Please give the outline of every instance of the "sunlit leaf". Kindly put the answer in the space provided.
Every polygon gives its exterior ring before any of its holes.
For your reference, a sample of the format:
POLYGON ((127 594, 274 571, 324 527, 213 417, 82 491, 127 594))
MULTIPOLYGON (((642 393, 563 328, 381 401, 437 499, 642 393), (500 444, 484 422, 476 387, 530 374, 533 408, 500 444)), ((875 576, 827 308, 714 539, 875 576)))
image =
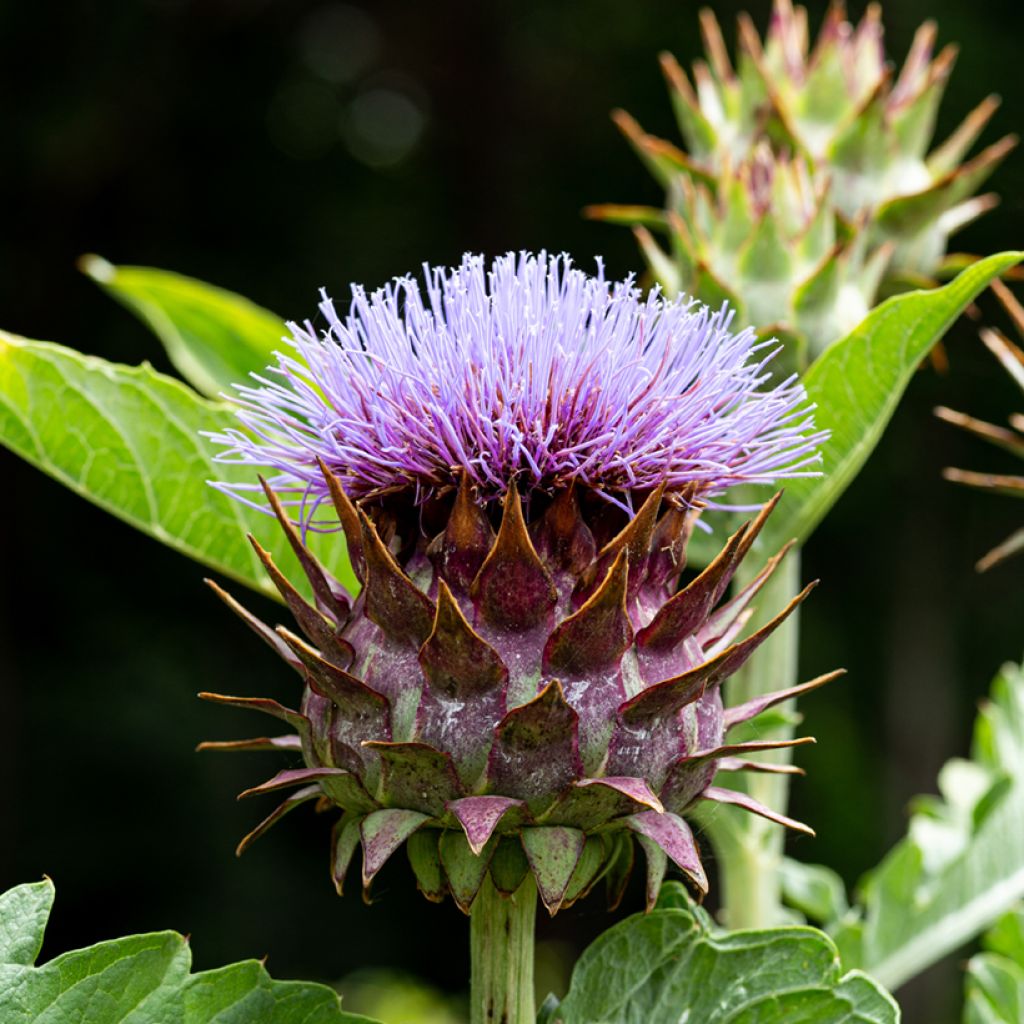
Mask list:
POLYGON ((809 400, 817 404, 816 425, 832 432, 823 449, 823 476, 788 481, 783 499, 764 530, 761 543, 770 552, 792 537, 804 541, 854 479, 879 441, 919 363, 971 301, 1000 274, 1024 259, 1024 252, 1007 252, 976 262, 943 288, 900 294, 879 305, 849 336, 830 346, 812 365, 803 378, 809 400))
POLYGON ((248 381, 250 373, 260 371, 276 361, 274 352, 283 348, 282 338, 289 333, 281 318, 237 294, 173 272, 147 267, 115 266, 97 256, 86 256, 79 262, 82 270, 147 324, 163 343, 174 366, 197 390, 210 397, 233 393, 231 384, 248 381))
POLYGON ((1018 907, 999 920, 983 941, 985 951, 971 958, 967 966, 964 1024, 1019 1024, 1024 1018, 1024 908, 1018 907))
MULTIPOLYGON (((0 443, 89 500, 192 559, 266 594, 276 595, 245 536, 249 531, 281 560, 282 566, 298 583, 303 577, 274 518, 236 502, 208 485, 207 481, 250 479, 251 468, 213 462, 214 448, 199 432, 223 429, 236 421, 229 406, 204 399, 183 384, 146 366, 123 367, 50 343, 31 341, 0 332, 0 443)), ((342 533, 311 536, 311 547, 347 587, 358 587, 348 563, 342 533)))

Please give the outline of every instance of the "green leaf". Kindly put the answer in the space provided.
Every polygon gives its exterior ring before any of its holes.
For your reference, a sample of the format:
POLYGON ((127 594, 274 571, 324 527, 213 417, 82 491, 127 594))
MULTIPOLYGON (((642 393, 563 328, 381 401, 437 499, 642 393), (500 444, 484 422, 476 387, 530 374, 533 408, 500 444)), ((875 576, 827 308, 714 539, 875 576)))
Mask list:
POLYGON ((49 879, 37 883, 21 885, 0 895, 0 964, 32 965, 41 950, 45 929, 53 903, 54 889, 49 879))
POLYGON ((963 1018, 964 1024, 1019 1024, 1024 1018, 1024 969, 1007 958, 992 954, 979 954, 968 962, 966 981, 966 999, 963 1018))
POLYGON ((342 1012, 338 995, 326 986, 311 983, 274 981, 258 961, 248 961, 197 974, 190 974, 191 955, 187 941, 174 931, 121 938, 63 954, 41 966, 33 966, 54 896, 53 883, 47 882, 18 886, 0 897, 0 1019, 6 1024, 65 1024, 74 1020, 94 1024, 283 1024, 373 1024, 369 1019, 342 1012))
POLYGON ((830 346, 810 367, 803 379, 810 401, 817 404, 816 425, 832 432, 823 449, 823 477, 790 480, 780 504, 763 531, 761 542, 765 550, 774 551, 790 538, 806 539, 855 477, 876 446, 918 364, 971 301, 997 276, 1024 259, 1023 252, 1007 252, 976 262, 943 288, 899 294, 876 307, 850 335, 830 346))
POLYGON ((848 911, 848 905, 845 886, 839 875, 831 869, 820 865, 807 864, 788 858, 783 858, 781 870, 781 880, 783 897, 786 904, 802 913, 810 920, 824 926, 836 921, 848 911))
POLYGON ((1018 907, 1002 917, 986 935, 982 943, 986 951, 971 958, 967 967, 964 1024, 1019 1024, 1024 1018, 1024 908, 1018 907))
POLYGON ((802 926, 728 933, 716 929, 707 914, 690 902, 679 883, 669 883, 657 909, 650 913, 635 915, 608 930, 584 952, 572 975, 569 993, 551 1018, 562 1024, 678 1024, 683 1021, 704 1024, 896 1024, 900 1013, 894 1001, 874 981, 856 971, 842 974, 837 950, 827 935, 802 926))
POLYGON ((981 933, 1024 895, 1024 674, 1018 666, 1006 665, 993 684, 990 701, 983 707, 975 724, 972 761, 955 760, 946 765, 939 777, 940 796, 916 801, 908 833, 862 884, 856 907, 833 933, 847 966, 861 968, 893 989, 981 933))
POLYGON ((175 367, 196 389, 210 397, 232 393, 231 384, 247 381, 250 373, 260 371, 275 361, 274 352, 282 347, 282 339, 288 332, 282 319, 239 295, 173 272, 146 267, 114 266, 96 255, 82 257, 79 265, 84 272, 149 326, 160 339, 175 367))
POLYGON ((539 1008, 537 1016, 537 1024, 556 1024, 557 1020, 557 1013, 560 1004, 558 999, 553 993, 549 993, 539 1008))
POLYGON ((989 952, 1001 955, 1010 959, 1024 969, 1024 905, 1019 905, 1001 917, 983 938, 983 946, 989 952))
MULTIPOLYGON (((252 468, 213 462, 214 448, 199 431, 218 431, 237 423, 230 406, 204 399, 179 382, 156 372, 147 365, 125 368, 57 345, 23 339, 0 331, 0 442, 74 491, 151 536, 207 566, 270 596, 277 596, 245 536, 249 531, 279 559, 282 570, 298 583, 305 580, 274 518, 239 503, 207 485, 209 480, 249 480, 252 468)), ((311 545, 324 563, 353 593, 357 587, 340 532, 316 536, 311 545)))

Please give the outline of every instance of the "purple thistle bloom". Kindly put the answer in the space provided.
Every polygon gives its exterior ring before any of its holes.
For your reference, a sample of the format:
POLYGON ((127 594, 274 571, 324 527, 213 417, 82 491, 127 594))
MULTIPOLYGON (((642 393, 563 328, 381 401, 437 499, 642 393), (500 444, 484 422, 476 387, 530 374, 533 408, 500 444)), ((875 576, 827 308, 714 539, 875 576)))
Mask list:
MULTIPOLYGON (((322 458, 354 498, 371 498, 406 490, 419 502, 450 489, 465 475, 485 501, 503 496, 512 479, 526 500, 535 489, 549 494, 576 482, 631 510, 633 494, 666 484, 666 493, 716 508, 725 489, 740 483, 763 484, 812 473, 824 433, 813 431, 812 410, 794 377, 769 387, 773 342, 758 342, 752 330, 730 333, 732 311, 713 312, 690 299, 665 300, 656 290, 645 299, 631 277, 615 283, 582 272, 565 256, 508 253, 487 266, 482 256, 466 255, 457 270, 424 267, 425 288, 407 276, 368 295, 353 285, 351 311, 342 319, 325 293, 320 308, 327 330, 291 324, 295 355, 278 354, 278 364, 250 385, 239 385, 239 418, 247 429, 210 435, 224 450, 217 458, 276 471, 270 484, 292 504, 301 505, 303 522, 315 528, 316 509, 329 496, 316 458, 322 458)), ((259 484, 217 483, 217 487, 242 499, 259 484)))
MULTIPOLYGON (((788 772, 789 765, 745 760, 803 740, 742 741, 728 733, 772 706, 823 684, 828 676, 725 709, 721 685, 806 598, 809 586, 757 630, 741 639, 755 600, 789 545, 728 592, 778 498, 737 529, 710 564, 683 584, 688 542, 700 508, 739 482, 765 483, 811 472, 819 442, 804 391, 793 379, 771 387, 770 348, 748 331, 730 334, 731 314, 661 297, 573 269, 568 258, 509 254, 490 263, 471 255, 454 271, 426 269, 425 289, 405 278, 369 296, 358 286, 344 321, 326 297, 321 307, 327 330, 293 327, 296 352, 240 392, 242 429, 218 434, 223 459, 278 471, 264 493, 306 575, 310 604, 257 542, 253 547, 304 635, 266 625, 213 585, 236 614, 304 678, 302 703, 294 710, 269 700, 208 694, 208 699, 263 711, 288 723, 298 735, 213 744, 213 749, 300 749, 305 767, 285 769, 246 796, 301 786, 242 840, 242 850, 296 805, 315 800, 345 812, 333 833, 332 871, 339 894, 359 845, 364 889, 405 841, 419 886, 431 900, 450 892, 462 910, 475 914, 478 894, 538 894, 551 913, 572 904, 608 873, 610 902, 619 902, 637 840, 646 853, 648 906, 653 905, 670 859, 700 893, 708 890, 697 841, 685 819, 701 801, 735 804, 794 829, 810 831, 738 790, 714 785, 718 771, 788 772), (359 593, 346 594, 306 546, 277 492, 286 493, 305 527, 342 527, 359 593), (322 500, 333 513, 315 521, 322 500)), ((247 501, 242 484, 219 485, 247 501)))

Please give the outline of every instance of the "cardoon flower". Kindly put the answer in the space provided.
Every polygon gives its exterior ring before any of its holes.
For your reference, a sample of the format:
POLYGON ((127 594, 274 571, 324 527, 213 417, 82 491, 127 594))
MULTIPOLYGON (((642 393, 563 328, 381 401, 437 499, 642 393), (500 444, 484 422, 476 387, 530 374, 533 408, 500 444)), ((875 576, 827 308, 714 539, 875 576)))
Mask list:
POLYGON ((239 388, 241 429, 216 437, 225 458, 272 473, 262 489, 308 576, 311 604, 279 573, 270 554, 254 545, 304 635, 262 624, 221 591, 223 598, 304 680, 302 703, 293 711, 265 698, 208 697, 266 712, 291 726, 297 735, 217 746, 294 750, 303 760, 248 793, 301 787, 241 841, 244 848, 294 806, 313 799, 343 811, 334 831, 333 878, 340 893, 354 852, 361 846, 364 888, 404 842, 422 893, 438 901, 448 894, 485 929, 503 903, 532 902, 533 884, 551 914, 583 897, 603 876, 617 902, 633 864, 635 839, 646 854, 648 900, 653 902, 669 861, 703 894, 708 884, 686 814, 699 801, 731 802, 805 832, 806 828, 715 782, 719 772, 793 770, 755 761, 758 752, 798 742, 730 742, 729 729, 824 679, 726 710, 720 685, 806 596, 806 590, 765 627, 740 640, 752 601, 783 553, 774 556, 747 589, 726 599, 731 577, 752 546, 773 502, 726 541, 719 557, 682 587, 686 542, 702 507, 723 507, 731 485, 767 483, 815 471, 819 441, 800 385, 770 379, 771 350, 749 331, 730 334, 730 314, 651 294, 574 269, 566 258, 509 254, 491 263, 469 255, 455 271, 425 269, 425 284, 405 277, 369 296, 357 286, 345 317, 324 297, 320 325, 294 326, 294 351, 254 384, 239 388), (303 539, 340 523, 363 591, 353 600, 320 566, 303 539))

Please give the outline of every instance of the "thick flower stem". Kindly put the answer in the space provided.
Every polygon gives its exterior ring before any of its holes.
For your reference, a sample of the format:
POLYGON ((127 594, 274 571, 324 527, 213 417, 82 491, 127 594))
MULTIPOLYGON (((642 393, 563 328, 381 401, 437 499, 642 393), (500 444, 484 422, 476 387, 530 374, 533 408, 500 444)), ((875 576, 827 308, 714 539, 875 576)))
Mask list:
POLYGON ((536 1018, 534 988, 534 932, 537 892, 532 873, 527 873, 525 881, 512 897, 501 897, 487 875, 472 906, 470 928, 471 958, 471 1024, 533 1024, 536 1018))
MULTIPOLYGON (((732 807, 717 806, 702 815, 719 859, 723 918, 729 928, 761 928, 776 925, 782 920, 780 871, 785 839, 783 827, 732 807)), ((728 705, 738 704, 769 692, 793 686, 798 682, 798 610, 772 635, 727 686, 728 705)), ((786 557, 758 597, 759 612, 751 626, 758 626, 772 613, 789 602, 800 590, 800 553, 796 549, 786 557)), ((737 776, 735 785, 775 811, 786 813, 789 791, 788 775, 744 773, 742 780, 737 776)), ((786 723, 772 728, 771 737, 787 738, 793 736, 794 724, 786 723)), ((762 759, 785 763, 793 759, 790 749, 773 752, 762 759)), ((737 587, 744 587, 754 566, 741 568, 737 575, 737 587)), ((792 715, 794 703, 781 705, 779 709, 792 715)), ((725 782, 721 774, 715 784, 725 782)))

